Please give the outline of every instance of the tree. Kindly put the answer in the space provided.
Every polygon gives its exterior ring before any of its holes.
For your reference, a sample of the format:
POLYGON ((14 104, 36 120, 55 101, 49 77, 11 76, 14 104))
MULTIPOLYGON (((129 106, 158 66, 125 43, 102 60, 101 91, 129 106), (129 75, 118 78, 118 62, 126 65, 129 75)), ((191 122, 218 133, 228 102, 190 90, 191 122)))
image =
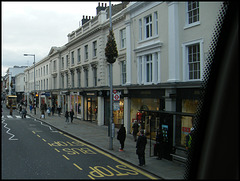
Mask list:
POLYGON ((114 63, 115 62, 117 57, 118 57, 118 54, 116 42, 114 36, 114 34, 112 30, 109 31, 108 39, 105 50, 105 56, 107 57, 107 61, 110 63, 114 63))

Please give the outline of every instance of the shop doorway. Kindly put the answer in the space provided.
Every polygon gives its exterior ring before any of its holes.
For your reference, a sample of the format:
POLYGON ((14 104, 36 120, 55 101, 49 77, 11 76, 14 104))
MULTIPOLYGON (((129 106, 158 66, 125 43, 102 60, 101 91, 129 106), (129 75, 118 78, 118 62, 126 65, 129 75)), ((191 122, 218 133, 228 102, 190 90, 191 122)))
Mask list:
POLYGON ((96 98, 87 98, 87 110, 86 114, 87 113, 86 117, 87 119, 85 120, 93 122, 97 121, 97 105, 96 98))

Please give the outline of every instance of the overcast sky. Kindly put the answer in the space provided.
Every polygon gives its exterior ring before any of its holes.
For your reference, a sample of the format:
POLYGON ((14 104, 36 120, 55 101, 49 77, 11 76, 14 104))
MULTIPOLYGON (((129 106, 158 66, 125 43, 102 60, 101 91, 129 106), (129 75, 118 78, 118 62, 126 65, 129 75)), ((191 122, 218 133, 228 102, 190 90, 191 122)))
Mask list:
MULTIPOLYGON (((79 28, 79 22, 81 22, 83 15, 92 16, 96 16, 96 7, 98 6, 98 2, 109 5, 109 1, 90 1, 86 2, 82 1, 64 2, 50 2, 46 1, 34 2, 23 2, 19 1, 11 2, 12 1, 5 2, 1 1, 2 13, 2 55, 1 59, 2 67, 2 75, 5 75, 7 69, 13 67, 14 65, 21 66, 29 66, 33 64, 33 57, 24 57, 23 53, 35 54, 36 58, 36 63, 46 56, 47 56, 52 46, 62 46, 67 43, 67 35, 78 28, 79 28)), ((113 4, 118 4, 121 2, 110 2, 113 4)))

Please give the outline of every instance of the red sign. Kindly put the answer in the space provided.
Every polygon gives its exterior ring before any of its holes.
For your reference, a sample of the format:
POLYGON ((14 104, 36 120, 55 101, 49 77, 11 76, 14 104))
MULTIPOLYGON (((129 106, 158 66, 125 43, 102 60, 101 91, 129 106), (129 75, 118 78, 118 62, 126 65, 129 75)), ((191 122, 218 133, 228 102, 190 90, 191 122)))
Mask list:
POLYGON ((113 93, 116 94, 118 92, 115 90, 113 90, 113 93))
POLYGON ((190 128, 186 127, 182 127, 182 131, 185 132, 190 132, 190 128))

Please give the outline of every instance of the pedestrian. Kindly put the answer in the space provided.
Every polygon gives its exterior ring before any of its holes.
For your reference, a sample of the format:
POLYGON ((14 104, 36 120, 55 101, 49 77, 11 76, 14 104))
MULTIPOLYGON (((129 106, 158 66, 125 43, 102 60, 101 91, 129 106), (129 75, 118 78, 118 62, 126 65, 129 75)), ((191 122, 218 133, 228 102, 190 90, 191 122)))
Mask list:
POLYGON ((126 138, 126 130, 124 126, 124 124, 122 124, 118 132, 117 138, 119 141, 121 145, 121 147, 119 151, 123 151, 124 147, 124 143, 126 138))
POLYGON ((163 145, 163 134, 161 129, 159 130, 158 128, 157 132, 156 141, 156 149, 158 157, 157 159, 161 160, 163 157, 164 150, 162 149, 164 148, 163 145))
POLYGON ((57 107, 58 111, 58 116, 60 117, 61 110, 61 106, 59 105, 58 109, 57 107))
POLYGON ((50 105, 47 110, 48 116, 50 116, 51 110, 50 105))
POLYGON ((140 134, 137 140, 136 146, 137 150, 136 148, 136 153, 138 156, 139 162, 139 166, 141 166, 145 165, 145 148, 147 143, 147 139, 145 135, 144 134, 144 130, 142 130, 141 129, 140 134))
POLYGON ((69 121, 69 114, 67 110, 66 111, 65 113, 66 123, 70 122, 69 121))
POLYGON ((41 113, 40 119, 41 118, 45 118, 45 105, 43 104, 42 103, 40 107, 41 113))
POLYGON ((73 118, 74 112, 72 108, 70 112, 71 124, 73 120, 73 118))
POLYGON ((30 113, 32 113, 32 105, 29 106, 30 110, 30 113))
POLYGON ((54 111, 55 107, 56 106, 52 106, 51 110, 52 112, 52 117, 54 114, 55 109, 54 111))
POLYGON ((22 111, 22 106, 20 104, 19 109, 20 115, 22 111))
POLYGON ((137 121, 136 119, 132 127, 133 129, 133 134, 134 140, 136 143, 137 139, 137 134, 139 131, 139 126, 137 122, 137 121))
POLYGON ((194 130, 193 126, 190 130, 190 132, 186 137, 186 149, 189 153, 191 149, 192 137, 194 130))

